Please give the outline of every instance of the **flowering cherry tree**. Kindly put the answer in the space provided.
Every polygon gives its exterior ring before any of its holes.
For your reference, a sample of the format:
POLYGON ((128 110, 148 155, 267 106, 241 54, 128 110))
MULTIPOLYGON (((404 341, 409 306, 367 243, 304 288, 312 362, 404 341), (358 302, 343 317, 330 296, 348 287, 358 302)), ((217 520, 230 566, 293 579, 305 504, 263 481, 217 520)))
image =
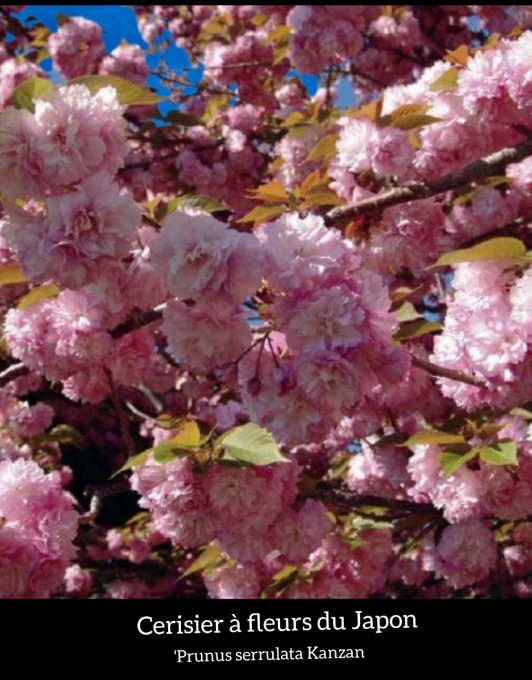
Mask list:
POLYGON ((17 16, 24 6, 0 7, 0 298, 3 339, 0 348, 0 597, 211 598, 528 597, 532 595, 532 259, 532 10, 515 6, 135 6, 139 30, 148 48, 124 43, 106 54, 100 26, 86 18, 58 16, 56 31, 17 16), (190 66, 171 70, 165 52, 174 45, 187 52, 190 66), (340 108, 338 90, 348 84, 356 96, 354 107, 340 108), (320 81, 312 96, 302 84, 308 74, 320 81))

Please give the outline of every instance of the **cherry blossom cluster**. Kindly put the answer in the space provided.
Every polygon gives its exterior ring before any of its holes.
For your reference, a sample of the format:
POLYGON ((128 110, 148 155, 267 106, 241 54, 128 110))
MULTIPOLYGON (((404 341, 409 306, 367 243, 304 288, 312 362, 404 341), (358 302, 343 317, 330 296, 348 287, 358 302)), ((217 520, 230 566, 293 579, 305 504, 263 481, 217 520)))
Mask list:
POLYGON ((253 419, 269 429, 282 440, 291 443, 319 441, 355 406, 381 384, 398 379, 405 370, 407 358, 403 350, 390 347, 395 318, 389 311, 389 300, 381 278, 362 267, 356 250, 333 229, 326 229, 321 218, 310 215, 303 219, 294 214, 287 214, 274 223, 266 224, 259 233, 266 255, 266 278, 276 297, 270 311, 277 331, 249 352, 239 365, 239 381, 244 402, 253 419))
POLYGON ((259 561, 274 551, 283 555, 285 562, 303 562, 318 545, 330 526, 323 506, 311 499, 298 508, 293 507, 297 496, 298 466, 293 464, 260 468, 238 469, 217 465, 204 474, 198 474, 187 459, 179 459, 164 466, 151 459, 136 472, 132 479, 132 487, 142 495, 141 505, 151 511, 154 529, 185 548, 197 547, 216 540, 225 555, 245 564, 259 561), (261 503, 257 505, 256 498, 261 498, 261 503))
POLYGON ((109 50, 98 22, 58 14, 56 31, 19 13, 23 6, 2 6, 0 20, 0 598, 210 598, 532 597, 532 391, 531 234, 532 200, 532 12, 518 6, 139 6, 133 8, 144 45, 123 43, 109 50), (173 68, 175 49, 182 50, 184 68, 173 68), (346 89, 355 102, 345 107, 346 89))
POLYGON ((532 394, 530 379, 532 343, 532 309, 530 303, 532 272, 531 268, 516 275, 504 259, 487 263, 465 263, 456 266, 453 282, 453 298, 448 303, 444 332, 434 340, 434 361, 443 366, 453 366, 481 380, 482 386, 452 383, 444 378, 439 380, 443 394, 454 399, 457 405, 469 411, 487 405, 505 409, 531 400, 532 394))
POLYGON ((66 568, 76 553, 73 541, 76 535, 78 514, 74 509, 71 497, 63 491, 60 476, 56 473, 45 474, 36 463, 30 460, 19 459, 15 461, 6 460, 0 463, 0 515, 2 519, 0 530, 0 598, 46 598, 61 584, 66 568))
POLYGON ((19 458, 30 458, 32 453, 31 440, 50 428, 54 415, 53 408, 42 401, 32 406, 26 401, 19 400, 9 391, 3 388, 0 392, 0 460, 15 460, 19 458))

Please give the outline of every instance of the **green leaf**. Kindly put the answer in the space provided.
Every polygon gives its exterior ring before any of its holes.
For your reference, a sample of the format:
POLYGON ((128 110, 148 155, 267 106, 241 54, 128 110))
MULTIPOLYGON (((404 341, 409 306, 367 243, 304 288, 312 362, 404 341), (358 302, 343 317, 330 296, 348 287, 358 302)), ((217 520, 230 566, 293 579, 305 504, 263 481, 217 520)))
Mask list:
POLYGON ((453 474, 461 467, 469 461, 476 457, 479 452, 480 451, 474 448, 465 453, 458 453, 451 451, 442 451, 439 455, 439 461, 441 466, 445 473, 449 476, 453 474))
POLYGON ((532 419, 532 412, 522 407, 514 407, 510 412, 510 414, 521 418, 527 421, 531 421, 532 419))
POLYGON ((18 109, 25 109, 33 112, 35 108, 34 103, 36 99, 44 99, 51 95, 55 90, 54 86, 49 80, 33 76, 24 81, 16 87, 11 96, 11 104, 18 109))
POLYGON ((466 66, 469 58, 469 51, 466 45, 462 44, 455 49, 451 51, 448 50, 444 60, 457 65, 462 66, 466 66))
POLYGON ((298 111, 294 111, 289 114, 285 120, 281 122, 281 127, 292 127, 297 125, 304 121, 305 121, 305 115, 298 111))
POLYGON ((145 463, 149 455, 153 453, 156 461, 162 464, 166 463, 179 456, 186 455, 198 449, 201 444, 201 434, 196 421, 189 420, 180 422, 178 433, 173 437, 163 442, 157 446, 148 449, 134 456, 130 457, 120 469, 113 474, 111 478, 125 471, 139 466, 145 463))
POLYGON ((473 200, 478 191, 478 187, 476 187, 471 189, 467 189, 462 193, 457 196, 453 201, 453 205, 459 206, 467 204, 473 200))
POLYGON ((273 51, 274 61, 274 65, 276 65, 283 60, 286 56, 288 52, 288 48, 289 48, 288 44, 282 44, 274 47, 273 51))
POLYGON ((216 544, 209 544, 202 552, 199 556, 185 571, 180 577, 181 579, 199 571, 201 572, 215 568, 222 558, 220 550, 216 544))
POLYGON ((155 460, 162 464, 169 462, 179 455, 185 455, 198 449, 201 444, 201 434, 196 421, 192 420, 182 421, 178 426, 178 433, 171 438, 152 448, 149 451, 153 452, 155 460))
POLYGON ((394 127, 406 131, 411 131, 440 121, 443 119, 427 114, 413 114, 399 117, 390 124, 394 127))
POLYGON ((163 412, 157 416, 156 420, 157 426, 161 428, 166 430, 173 429, 178 425, 180 419, 168 413, 163 412))
POLYGON ((341 539, 348 545, 353 549, 359 548, 365 545, 366 541, 361 537, 356 535, 354 536, 342 536, 341 539))
POLYGON ((414 434, 406 441, 401 445, 405 447, 410 447, 416 445, 434 444, 435 445, 443 445, 459 443, 464 443, 465 441, 463 436, 435 430, 425 430, 414 434))
POLYGON ((336 145, 339 135, 337 134, 331 134, 319 140, 311 150, 305 160, 305 162, 317 160, 324 158, 329 158, 335 155, 336 151, 336 145))
POLYGON ((78 448, 85 448, 88 444, 87 440, 81 432, 71 425, 61 424, 52 428, 46 435, 49 440, 64 445, 72 445, 78 448))
POLYGON ((401 342, 412 338, 421 336, 439 331, 443 328, 442 324, 438 322, 429 322, 423 318, 406 322, 400 326, 398 330, 394 334, 394 340, 401 342))
POLYGON ((44 47, 40 49, 40 50, 37 57, 36 62, 39 63, 44 60, 51 57, 48 47, 44 47))
POLYGON ((402 300, 418 290, 422 286, 416 286, 415 288, 411 288, 406 286, 402 286, 394 289, 389 292, 390 299, 394 304, 402 300))
POLYGON ((429 107, 429 103, 413 103, 399 106, 392 112, 380 118, 378 122, 381 127, 388 126, 392 126, 407 131, 412 131, 430 124, 440 121, 442 119, 426 114, 429 107))
POLYGON ((368 531, 372 531, 378 529, 386 529, 393 528, 393 523, 388 521, 380 520, 369 517, 359 517, 361 516, 353 518, 351 522, 351 527, 359 533, 362 533, 368 531))
POLYGON ((277 180, 273 180, 265 184, 260 186, 256 189, 251 190, 247 192, 247 195, 255 200, 260 200, 272 203, 283 203, 287 201, 289 197, 284 186, 277 180))
POLYGON ((119 103, 124 106, 137 105, 143 105, 156 104, 163 99, 145 87, 144 87, 117 76, 97 75, 89 75, 76 78, 68 82, 67 85, 81 84, 86 86, 94 96, 102 88, 109 86, 113 87, 116 91, 119 103))
POLYGON ((269 595, 273 595, 277 598, 289 587, 298 581, 301 575, 302 570, 296 566, 288 564, 283 567, 272 576, 272 580, 264 589, 261 594, 261 599, 266 599, 269 595))
POLYGON ((285 210, 285 206, 278 204, 276 205, 266 205, 258 206, 236 221, 241 223, 246 222, 254 222, 258 224, 264 222, 266 222, 282 214, 285 210))
POLYGON ((282 456, 274 439, 269 432, 253 423, 248 423, 232 430, 217 440, 228 456, 236 460, 257 465, 268 465, 273 463, 288 462, 286 458, 282 456))
POLYGON ((55 297, 60 293, 58 286, 52 283, 46 284, 34 288, 20 299, 17 304, 17 309, 26 309, 36 304, 41 300, 55 297))
POLYGON ((209 213, 228 210, 228 208, 217 200, 203 195, 184 194, 185 195, 177 197, 169 202, 167 206, 167 214, 173 212, 178 207, 183 207, 202 210, 209 213))
POLYGON ((345 205, 345 200, 340 197, 333 191, 327 187, 323 187, 323 185, 314 187, 313 189, 305 194, 305 201, 299 206, 301 209, 306 208, 310 208, 318 206, 340 206, 345 205))
POLYGON ((153 454, 155 459, 158 463, 163 465, 174 460, 176 458, 180 456, 186 455, 191 451, 188 449, 178 448, 174 445, 165 443, 163 443, 152 449, 153 454))
POLYGON ((362 107, 354 109, 348 109, 345 113, 359 119, 367 119, 381 126, 381 116, 383 104, 383 99, 380 98, 362 106, 362 107))
POLYGON ((281 24, 271 31, 268 36, 268 41, 285 43, 288 42, 291 32, 289 25, 281 24))
POLYGON ((0 285, 14 284, 19 283, 25 283, 30 280, 23 274, 18 264, 14 263, 9 263, 0 267, 0 285))
POLYGON ((440 257, 432 267, 444 266, 467 262, 520 258, 525 256, 526 252, 526 248, 523 242, 516 238, 510 237, 497 237, 478 244, 470 248, 457 250, 447 253, 440 257))
POLYGON ((111 479, 123 472, 133 468, 138 467, 145 463, 152 450, 153 449, 149 449, 134 456, 131 456, 124 464, 121 468, 111 475, 111 479))
POLYGON ((284 581, 288 578, 292 577, 294 575, 298 572, 298 567, 288 564, 283 567, 277 572, 273 575, 272 580, 277 583, 284 581))
POLYGON ((324 176, 320 170, 321 169, 317 169, 312 172, 308 174, 300 185, 297 189, 296 195, 304 196, 306 192, 310 191, 312 189, 317 186, 324 184, 325 180, 324 176))
POLYGON ((513 178, 505 175, 493 175, 493 176, 486 178, 482 183, 483 186, 496 187, 501 186, 505 184, 510 184, 513 182, 513 178))
POLYGON ((421 314, 419 314, 412 303, 406 300, 399 308, 395 310, 396 317, 399 322, 403 322, 412 321, 421 318, 423 318, 421 314))
POLYGON ((208 22, 209 23, 204 24, 198 36, 198 41, 206 40, 211 39, 216 36, 226 36, 228 32, 228 25, 223 17, 219 17, 215 16, 215 17, 208 22))
POLYGON ((56 23, 58 27, 60 27, 67 23, 71 21, 70 17, 67 16, 60 12, 56 15, 56 23))
POLYGON ((430 90, 435 91, 446 91, 452 88, 457 84, 459 72, 458 67, 454 66, 449 69, 440 75, 430 86, 430 90))
POLYGON ((493 465, 518 465, 517 456, 517 444, 512 440, 506 439, 486 447, 483 447, 480 451, 480 459, 484 462, 493 465))

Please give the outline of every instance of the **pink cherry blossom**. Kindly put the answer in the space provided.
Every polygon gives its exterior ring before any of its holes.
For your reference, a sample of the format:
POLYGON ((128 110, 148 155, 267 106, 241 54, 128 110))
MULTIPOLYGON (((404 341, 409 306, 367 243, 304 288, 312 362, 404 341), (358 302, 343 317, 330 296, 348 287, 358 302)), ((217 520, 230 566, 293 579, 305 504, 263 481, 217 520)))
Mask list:
POLYGON ((99 25, 82 17, 65 18, 57 33, 51 35, 49 39, 50 51, 54 66, 63 77, 70 79, 85 75, 94 72, 104 53, 103 43, 101 35, 102 31, 99 25))

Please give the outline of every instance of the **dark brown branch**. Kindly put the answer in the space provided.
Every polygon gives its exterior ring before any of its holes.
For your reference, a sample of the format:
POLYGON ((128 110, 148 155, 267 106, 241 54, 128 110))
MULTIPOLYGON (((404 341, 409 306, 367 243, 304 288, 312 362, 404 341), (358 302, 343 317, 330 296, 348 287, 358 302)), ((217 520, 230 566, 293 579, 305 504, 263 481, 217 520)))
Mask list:
POLYGON ((129 333, 148 324, 158 321, 162 318, 162 314, 165 307, 164 303, 151 310, 134 315, 119 325, 110 332, 111 336, 116 339, 120 338, 129 333))
POLYGON ((17 378, 25 375, 29 373, 29 368, 22 363, 17 363, 11 365, 5 369, 0 373, 0 388, 4 386, 13 380, 17 378))
POLYGON ((118 418, 122 437, 129 457, 135 456, 136 452, 135 445, 132 438, 129 427, 129 419, 123 407, 117 387, 113 379, 111 371, 104 367, 105 372, 111 389, 111 398, 118 418))
POLYGON ((163 156, 155 157, 136 162, 126 165, 117 172, 123 173, 132 170, 145 167, 147 169, 152 165, 156 163, 163 162, 170 159, 175 158, 183 149, 179 148, 163 156))
POLYGON ((142 220, 147 224, 153 227, 159 231, 162 227, 160 223, 150 217, 150 216, 143 213, 142 216, 142 220))
POLYGON ((366 495, 360 495, 342 490, 336 489, 330 489, 326 487, 316 489, 316 498, 329 505, 348 511, 365 506, 375 506, 397 511, 438 516, 442 514, 430 504, 410 501, 386 498, 378 496, 366 495))
POLYGON ((337 220, 348 220, 366 214, 378 213, 387 207, 415 200, 420 200, 462 187, 472 182, 503 173, 509 164, 519 162, 532 154, 532 136, 516 146, 503 149, 478 160, 465 167, 460 171, 448 174, 436 180, 398 187, 381 194, 362 200, 351 206, 334 208, 325 218, 326 224, 332 227, 337 220))
POLYGON ((511 222, 494 228, 489 231, 476 236, 464 242, 458 244, 460 248, 468 248, 496 235, 510 235, 519 237, 519 231, 523 232, 526 228, 529 232, 530 228, 528 222, 532 221, 532 212, 531 212, 516 218, 516 219, 511 222))
POLYGON ((89 497, 97 496, 101 499, 111 496, 131 492, 131 487, 128 478, 120 478, 115 481, 100 485, 89 485, 86 487, 85 494, 89 497))

